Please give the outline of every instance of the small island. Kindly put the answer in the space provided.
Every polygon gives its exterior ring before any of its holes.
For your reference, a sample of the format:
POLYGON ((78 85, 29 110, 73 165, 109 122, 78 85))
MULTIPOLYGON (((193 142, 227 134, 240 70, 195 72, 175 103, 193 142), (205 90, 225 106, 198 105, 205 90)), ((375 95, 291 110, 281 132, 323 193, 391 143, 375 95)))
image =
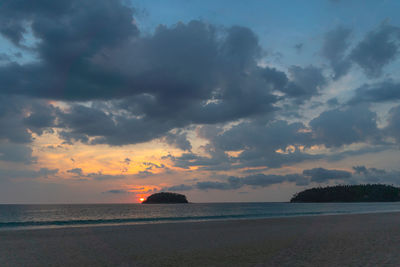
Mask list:
POLYGON ((184 203, 188 203, 186 196, 181 194, 169 192, 159 192, 161 193, 156 193, 149 196, 146 200, 141 203, 143 204, 173 204, 184 203))
POLYGON ((400 188, 392 186, 380 184, 366 184, 364 185, 342 185, 323 187, 314 188, 305 190, 300 192, 296 194, 291 198, 290 202, 362 202, 391 202, 400 201, 400 188))

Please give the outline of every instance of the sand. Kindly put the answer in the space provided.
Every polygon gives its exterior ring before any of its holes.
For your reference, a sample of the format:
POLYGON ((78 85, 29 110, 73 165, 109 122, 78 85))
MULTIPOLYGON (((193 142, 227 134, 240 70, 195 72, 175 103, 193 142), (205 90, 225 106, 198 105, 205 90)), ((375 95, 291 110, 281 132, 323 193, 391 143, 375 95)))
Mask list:
POLYGON ((400 266, 400 213, 369 214, 322 216, 226 221, 114 226, 0 231, 0 266, 400 266))

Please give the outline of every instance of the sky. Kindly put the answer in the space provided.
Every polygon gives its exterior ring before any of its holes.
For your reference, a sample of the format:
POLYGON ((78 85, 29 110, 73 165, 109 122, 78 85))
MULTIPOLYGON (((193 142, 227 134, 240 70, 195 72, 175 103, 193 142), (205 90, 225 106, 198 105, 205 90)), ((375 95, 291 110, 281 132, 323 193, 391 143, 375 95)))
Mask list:
POLYGON ((137 203, 139 199, 163 190, 185 194, 190 202, 241 202, 288 201, 293 194, 310 187, 343 184, 383 183, 400 186, 400 59, 400 2, 395 0, 374 1, 340 0, 200 1, 190 0, 84 0, 53 1, 3 0, 0 6, 0 203, 137 203))

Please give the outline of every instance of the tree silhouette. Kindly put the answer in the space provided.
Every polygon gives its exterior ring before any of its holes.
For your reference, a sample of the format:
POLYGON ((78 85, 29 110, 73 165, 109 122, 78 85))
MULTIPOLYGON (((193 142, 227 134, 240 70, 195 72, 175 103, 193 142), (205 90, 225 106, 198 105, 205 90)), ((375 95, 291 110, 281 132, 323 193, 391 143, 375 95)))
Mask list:
POLYGON ((378 184, 367 184, 363 185, 342 185, 323 187, 325 188, 319 187, 305 190, 300 192, 296 194, 291 198, 290 202, 385 202, 400 201, 400 189, 396 187, 388 185, 378 184))
POLYGON ((146 200, 141 203, 146 204, 156 204, 167 203, 165 204, 174 203, 188 203, 186 196, 181 194, 168 192, 159 192, 161 193, 157 193, 153 194, 146 199, 146 200))

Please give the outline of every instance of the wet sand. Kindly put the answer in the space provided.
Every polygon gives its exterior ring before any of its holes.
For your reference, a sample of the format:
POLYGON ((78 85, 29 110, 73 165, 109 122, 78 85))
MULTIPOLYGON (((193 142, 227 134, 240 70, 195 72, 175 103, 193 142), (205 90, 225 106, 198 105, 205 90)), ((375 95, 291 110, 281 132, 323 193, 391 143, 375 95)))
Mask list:
POLYGON ((378 213, 372 214, 322 216, 246 220, 140 225, 89 227, 30 230, 22 230, 0 231, 0 266, 400 266, 400 213, 378 213))

